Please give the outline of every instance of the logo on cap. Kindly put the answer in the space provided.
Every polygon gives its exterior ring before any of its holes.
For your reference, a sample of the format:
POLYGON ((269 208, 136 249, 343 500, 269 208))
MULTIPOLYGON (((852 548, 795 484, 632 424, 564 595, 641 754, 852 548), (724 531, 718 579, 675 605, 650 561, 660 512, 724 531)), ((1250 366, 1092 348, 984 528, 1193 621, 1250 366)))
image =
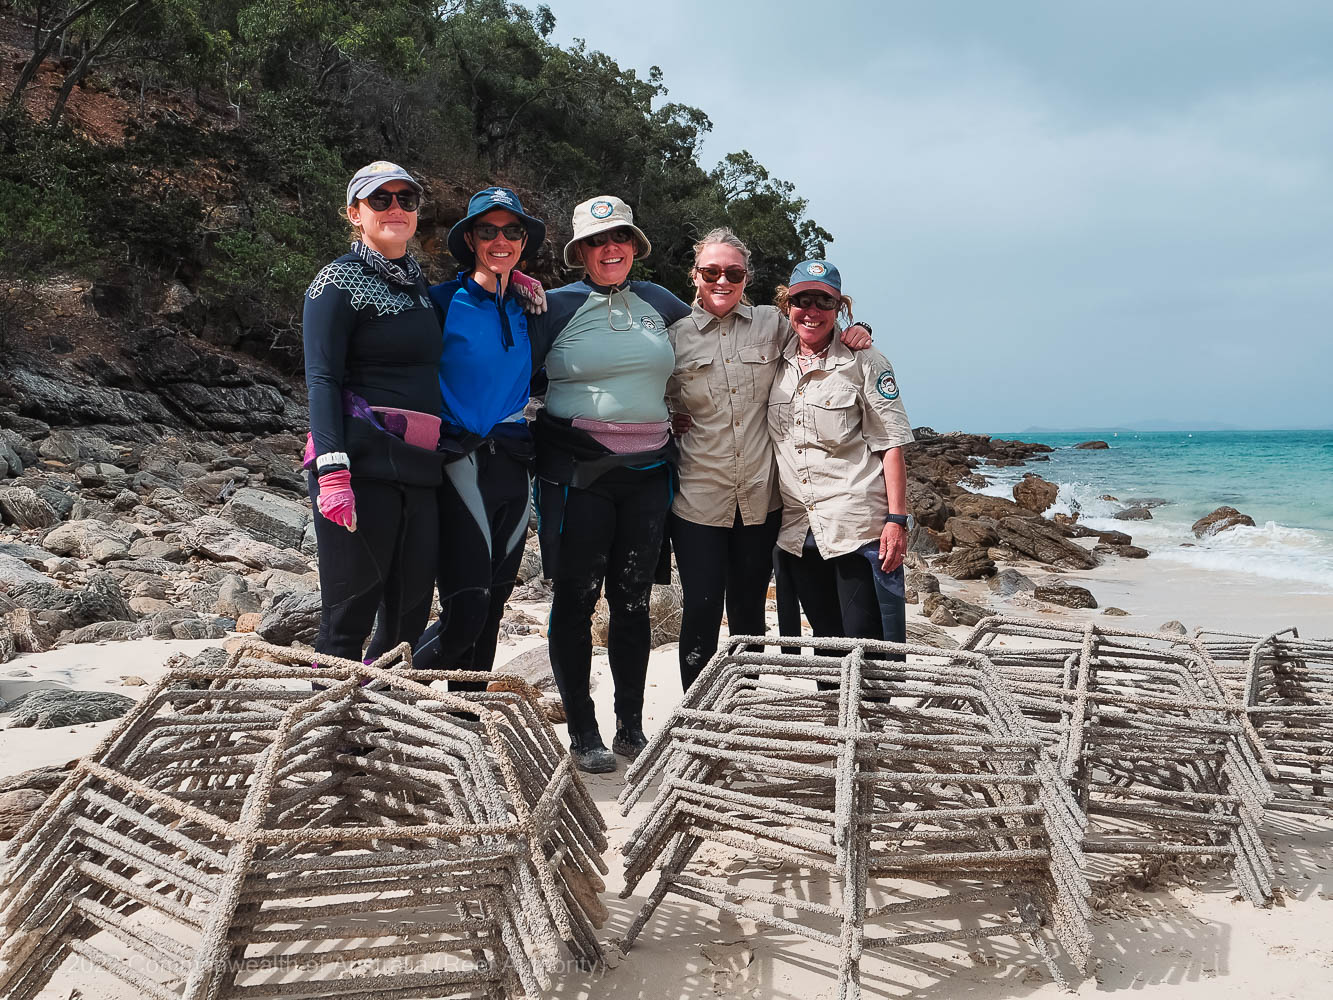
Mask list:
POLYGON ((503 189, 498 189, 490 195, 490 201, 505 204, 513 204, 513 199, 509 193, 503 189))
POLYGON ((614 210, 614 206, 608 201, 595 201, 590 207, 590 214, 597 219, 604 219, 610 216, 614 210))
POLYGON ((362 172, 375 174, 394 171, 399 169, 396 164, 388 161, 377 161, 364 168, 362 172))
POLYGON ((813 262, 808 264, 806 269, 809 274, 816 277, 824 275, 826 271, 826 268, 824 264, 817 262, 813 262))

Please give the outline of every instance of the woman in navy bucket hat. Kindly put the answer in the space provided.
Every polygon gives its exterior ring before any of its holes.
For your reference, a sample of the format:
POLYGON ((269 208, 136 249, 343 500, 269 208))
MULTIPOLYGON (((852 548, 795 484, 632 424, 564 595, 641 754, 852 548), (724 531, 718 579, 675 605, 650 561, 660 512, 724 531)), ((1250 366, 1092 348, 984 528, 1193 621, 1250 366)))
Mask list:
MULTIPOLYGON (((540 295, 540 286, 516 270, 520 260, 533 257, 545 238, 546 224, 525 212, 517 193, 503 187, 488 187, 471 196, 466 213, 450 230, 447 246, 462 268, 455 279, 430 288, 443 332, 438 359, 441 429, 439 448, 443 479, 437 496, 439 541, 436 575, 442 613, 422 636, 413 656, 418 667, 489 671, 493 665, 500 622, 521 562, 529 517, 533 443, 523 412, 529 398, 534 356, 528 329, 531 289, 540 295)), ((476 688, 482 685, 454 684, 454 688, 476 688)))
POLYGON ((305 293, 303 335, 311 430, 306 457, 317 541, 322 602, 316 653, 358 660, 382 603, 381 627, 369 655, 418 638, 429 612, 437 525, 435 499, 441 471, 436 453, 440 392, 438 382, 439 327, 421 270, 406 248, 416 229, 422 185, 398 164, 379 160, 358 170, 346 188, 346 214, 357 235, 350 251, 322 269, 305 293))

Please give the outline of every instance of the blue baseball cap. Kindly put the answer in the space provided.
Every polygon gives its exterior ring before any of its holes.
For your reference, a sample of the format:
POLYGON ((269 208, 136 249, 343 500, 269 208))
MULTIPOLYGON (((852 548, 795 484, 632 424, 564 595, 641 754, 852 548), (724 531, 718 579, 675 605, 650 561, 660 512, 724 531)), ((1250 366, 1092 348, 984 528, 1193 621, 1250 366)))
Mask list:
POLYGON ((349 207, 358 199, 363 198, 371 194, 384 184, 396 180, 406 181, 419 195, 423 193, 423 187, 412 175, 399 165, 389 161, 375 161, 359 169, 348 184, 346 192, 346 202, 349 207))
POLYGON ((788 281, 788 295, 794 295, 807 290, 815 290, 828 291, 841 298, 841 280, 839 270, 826 260, 816 259, 808 259, 796 265, 788 281))
POLYGON ((496 209, 508 210, 519 218, 527 233, 527 243, 523 250, 523 257, 532 257, 545 238, 546 227, 543 221, 525 213, 518 197, 512 190, 502 187, 489 187, 474 194, 469 201, 466 215, 451 228, 447 241, 449 251, 458 262, 467 268, 475 264, 475 255, 464 238, 477 218, 496 209))

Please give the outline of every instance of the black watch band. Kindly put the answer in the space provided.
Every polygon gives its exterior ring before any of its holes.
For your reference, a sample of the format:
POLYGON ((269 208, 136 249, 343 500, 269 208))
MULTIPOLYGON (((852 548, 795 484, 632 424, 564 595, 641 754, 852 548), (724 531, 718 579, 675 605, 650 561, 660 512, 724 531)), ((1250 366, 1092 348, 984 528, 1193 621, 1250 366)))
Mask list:
POLYGON ((866 332, 873 337, 873 331, 870 325, 864 321, 855 321, 852 325, 859 326, 865 329, 866 332))
POLYGON ((886 523, 893 523, 905 528, 908 526, 908 516, 901 514, 893 514, 891 513, 886 515, 885 519, 886 523))

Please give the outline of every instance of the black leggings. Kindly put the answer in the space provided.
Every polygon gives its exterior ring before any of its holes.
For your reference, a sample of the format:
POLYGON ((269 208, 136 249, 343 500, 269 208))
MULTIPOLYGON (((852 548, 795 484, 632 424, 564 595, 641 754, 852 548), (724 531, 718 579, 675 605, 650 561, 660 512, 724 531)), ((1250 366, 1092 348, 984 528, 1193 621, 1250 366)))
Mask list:
MULTIPOLYGON (((808 532, 800 557, 782 551, 778 558, 794 583, 796 592, 814 635, 818 637, 842 636, 881 639, 900 643, 906 641, 906 620, 903 570, 901 565, 890 574, 879 568, 878 542, 869 543, 858 551, 825 560, 819 553, 812 535, 808 532)), ((890 659, 904 659, 900 654, 890 659)))
MULTIPOLYGON (((470 454, 445 465, 445 478, 438 495, 439 529, 437 576, 442 612, 425 632, 414 653, 414 666, 424 669, 455 669, 489 671, 494 663, 498 633, 506 602, 514 588, 524 549, 530 508, 530 480, 526 462, 488 444, 470 454)), ((479 684, 452 683, 452 689, 481 688, 479 684)))
POLYGON ((648 470, 612 469, 587 488, 566 487, 545 481, 539 483, 540 490, 566 490, 557 563, 552 572, 553 592, 548 633, 552 666, 573 737, 598 731, 590 690, 591 654, 591 618, 604 583, 610 613, 608 650, 617 718, 640 725, 650 644, 649 602, 672 493, 669 468, 662 466, 648 470))
POLYGON ((356 502, 357 530, 353 533, 325 518, 318 510, 319 480, 313 474, 307 475, 317 542, 322 605, 316 652, 359 661, 382 603, 380 627, 367 654, 375 657, 403 641, 415 642, 423 629, 430 610, 438 525, 435 488, 353 477, 351 483, 356 502))
POLYGON ((683 609, 679 654, 682 689, 687 691, 717 650, 724 602, 730 635, 762 635, 766 630, 765 614, 768 584, 772 574, 772 555, 781 523, 781 510, 772 511, 763 523, 745 526, 738 508, 731 527, 702 525, 671 514, 670 532, 683 594, 683 609))

